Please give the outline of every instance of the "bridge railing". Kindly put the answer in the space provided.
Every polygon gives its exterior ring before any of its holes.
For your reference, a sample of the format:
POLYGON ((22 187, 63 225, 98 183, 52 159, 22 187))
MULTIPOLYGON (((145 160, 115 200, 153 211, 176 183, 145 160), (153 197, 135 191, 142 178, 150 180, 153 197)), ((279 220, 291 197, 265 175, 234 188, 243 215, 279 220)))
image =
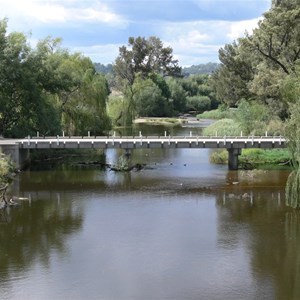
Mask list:
POLYGON ((257 140, 258 139, 270 140, 275 139, 280 139, 284 140, 285 138, 282 136, 225 136, 215 136, 209 135, 211 136, 197 135, 166 135, 168 136, 160 135, 128 135, 124 136, 120 135, 96 136, 64 136, 59 135, 55 136, 27 136, 23 138, 23 140, 30 139, 36 140, 53 139, 78 139, 76 140, 83 139, 140 139, 138 138, 150 139, 203 139, 218 140, 226 138, 227 139, 245 140, 246 139, 250 140, 253 139, 257 140))

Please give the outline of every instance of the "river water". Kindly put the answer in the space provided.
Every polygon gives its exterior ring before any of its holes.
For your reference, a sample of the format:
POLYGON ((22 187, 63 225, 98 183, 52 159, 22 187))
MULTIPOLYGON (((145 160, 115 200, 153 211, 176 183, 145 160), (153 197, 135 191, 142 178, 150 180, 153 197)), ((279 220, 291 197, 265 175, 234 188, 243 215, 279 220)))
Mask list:
MULTIPOLYGON (((260 171, 228 171, 227 167, 209 163, 210 150, 180 149, 166 150, 160 149, 137 150, 132 153, 132 161, 147 164, 147 169, 125 173, 101 170, 96 167, 68 167, 63 164, 49 170, 27 170, 18 176, 13 186, 13 194, 25 198, 18 206, 0 211, 0 299, 50 300, 55 299, 236 299, 300 299, 300 213, 284 206, 284 187, 289 171, 278 170, 260 171)), ((141 125, 134 130, 156 135, 171 134, 195 134, 201 132, 201 125, 191 124, 185 127, 172 129, 157 126, 147 127, 141 125)), ((106 150, 107 163, 114 163, 122 153, 115 150, 106 150)))

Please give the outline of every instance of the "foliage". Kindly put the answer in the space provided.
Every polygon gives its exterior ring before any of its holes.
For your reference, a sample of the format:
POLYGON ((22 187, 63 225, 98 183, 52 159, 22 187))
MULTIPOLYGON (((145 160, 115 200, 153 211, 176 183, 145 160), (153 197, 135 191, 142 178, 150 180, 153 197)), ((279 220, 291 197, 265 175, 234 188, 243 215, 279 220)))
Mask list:
POLYGON ((236 106, 241 98, 248 99, 252 97, 252 94, 248 87, 248 83, 253 79, 254 73, 252 57, 247 51, 241 38, 238 42, 234 42, 231 44, 227 44, 219 50, 219 57, 221 64, 218 70, 212 75, 212 85, 215 91, 217 100, 231 107, 236 106))
POLYGON ((175 114, 180 112, 184 112, 186 109, 186 104, 187 98, 186 100, 187 93, 186 91, 181 84, 182 81, 179 79, 173 78, 169 78, 167 82, 171 95, 171 99, 170 99, 172 103, 174 112, 175 114))
POLYGON ((228 151, 225 149, 221 150, 219 150, 213 151, 210 155, 210 162, 216 164, 227 164, 228 160, 228 151))
POLYGON ((261 149, 243 149, 240 159, 241 163, 250 163, 250 164, 255 166, 262 165, 276 165, 285 164, 290 161, 291 157, 290 152, 286 149, 274 149, 270 150, 266 149, 267 150, 261 149))
POLYGON ((126 123, 124 119, 125 113, 125 109, 124 96, 118 95, 119 96, 114 95, 110 95, 108 100, 107 107, 108 116, 110 117, 113 126, 121 126, 126 123))
MULTIPOLYGON (((286 149, 274 149, 270 150, 258 149, 243 149, 241 155, 239 158, 240 165, 245 165, 249 166, 250 165, 253 167, 277 165, 281 165, 285 164, 290 161, 291 157, 290 152, 286 149)), ((226 164, 228 160, 228 153, 226 149, 222 149, 224 150, 215 151, 211 153, 210 160, 212 163, 221 164, 226 164)))
POLYGON ((235 114, 235 118, 239 123, 244 135, 251 135, 249 134, 258 135, 264 135, 266 131, 266 124, 269 123, 273 116, 270 112, 267 106, 254 102, 249 102, 242 100, 239 105, 237 109, 235 114))
POLYGON ((0 21, 0 134, 9 137, 19 137, 30 134, 34 134, 38 131, 42 134, 52 135, 57 134, 64 130, 69 134, 79 134, 88 132, 101 133, 111 126, 106 113, 106 101, 109 91, 107 83, 104 77, 96 72, 92 61, 78 53, 72 54, 60 47, 60 39, 46 38, 38 42, 35 48, 29 46, 26 35, 17 32, 7 33, 7 20, 0 21))
MULTIPOLYGON (((169 115, 168 110, 168 100, 163 94, 163 90, 154 82, 149 78, 145 80, 138 76, 133 84, 134 96, 133 96, 136 109, 137 116, 142 117, 164 117, 169 115)), ((160 80, 160 86, 162 86, 162 82, 160 80)), ((167 85, 164 85, 167 91, 167 85)))
POLYGON ((120 114, 125 116, 123 117, 124 125, 130 125, 137 115, 148 116, 165 116, 171 114, 172 108, 167 105, 171 92, 164 78, 167 76, 173 76, 177 77, 181 76, 181 69, 178 65, 178 61, 173 59, 172 48, 168 47, 164 47, 160 39, 152 36, 147 39, 142 37, 133 38, 131 36, 128 41, 128 47, 124 46, 119 48, 119 55, 116 59, 114 66, 114 70, 116 86, 124 95, 124 108, 120 114))
POLYGON ((241 128, 239 124, 235 121, 231 119, 222 119, 217 121, 209 126, 205 128, 204 127, 203 134, 205 136, 239 136, 241 132, 241 128))
POLYGON ((187 97, 187 103, 186 105, 188 110, 200 112, 200 113, 210 109, 211 107, 211 101, 209 97, 207 96, 194 96, 190 97, 187 97))
POLYGON ((230 109, 227 107, 223 105, 221 105, 216 109, 212 110, 203 112, 203 113, 197 115, 197 118, 200 119, 214 119, 218 120, 223 119, 232 119, 234 116, 235 110, 230 109))
POLYGON ((12 173, 14 170, 14 166, 11 160, 5 155, 0 151, 0 188, 2 183, 3 184, 6 183, 9 177, 10 173, 12 173))
POLYGON ((288 146, 290 150, 292 157, 292 162, 294 167, 294 171, 289 175, 286 186, 286 204, 294 208, 300 207, 300 148, 300 129, 299 125, 300 119, 300 97, 298 93, 299 87, 299 80, 295 81, 295 76, 290 76, 286 79, 284 88, 288 88, 287 94, 291 99, 289 111, 290 111, 290 117, 286 123, 286 131, 285 135, 288 140, 288 146))
POLYGON ((299 0, 282 0, 273 2, 271 9, 264 14, 264 18, 258 23, 258 27, 253 32, 253 34, 246 34, 244 38, 239 39, 231 44, 225 45, 219 52, 220 66, 216 72, 212 75, 212 83, 218 100, 230 106, 238 106, 242 98, 248 101, 253 101, 253 99, 268 106, 273 114, 278 116, 282 119, 288 118, 288 110, 289 98, 284 96, 282 93, 281 87, 286 77, 296 72, 296 67, 300 59, 300 11, 299 0))
POLYGON ((150 73, 157 73, 163 76, 180 76, 181 72, 181 69, 178 65, 178 60, 173 59, 172 48, 163 46, 163 44, 159 38, 152 36, 147 39, 143 37, 136 37, 138 38, 130 37, 128 40, 128 49, 125 45, 119 48, 119 56, 116 58, 114 66, 114 71, 120 86, 133 85, 135 79, 137 74, 141 74, 143 77, 148 75, 150 73))

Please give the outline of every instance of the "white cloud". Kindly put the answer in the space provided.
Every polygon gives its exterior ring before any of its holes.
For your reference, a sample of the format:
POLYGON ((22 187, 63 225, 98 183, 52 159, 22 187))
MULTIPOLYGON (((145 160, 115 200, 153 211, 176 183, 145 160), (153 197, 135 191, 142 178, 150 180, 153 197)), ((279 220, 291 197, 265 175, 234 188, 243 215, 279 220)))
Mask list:
POLYGON ((243 37, 247 31, 251 34, 253 29, 257 27, 258 21, 262 18, 256 18, 256 19, 240 21, 220 21, 216 20, 212 21, 200 21, 177 23, 167 23, 165 26, 161 25, 162 29, 162 38, 166 44, 172 47, 174 55, 179 61, 180 65, 187 65, 203 63, 210 61, 218 61, 218 50, 226 43, 231 43, 238 38, 243 37))
POLYGON ((263 19, 261 18, 256 18, 256 19, 240 21, 232 22, 231 23, 229 26, 229 31, 227 34, 227 35, 231 40, 235 40, 245 35, 245 32, 249 32, 247 33, 252 34, 253 30, 258 27, 258 22, 263 19))
POLYGON ((90 0, 85 2, 73 0, 45 0, 47 1, 39 0, 11 0, 0 4, 0 11, 5 15, 9 17, 14 15, 14 18, 20 18, 24 21, 25 19, 37 22, 46 23, 51 23, 55 22, 59 23, 74 22, 78 21, 106 23, 112 26, 122 27, 128 24, 126 20, 109 9, 109 7, 97 0, 90 0))

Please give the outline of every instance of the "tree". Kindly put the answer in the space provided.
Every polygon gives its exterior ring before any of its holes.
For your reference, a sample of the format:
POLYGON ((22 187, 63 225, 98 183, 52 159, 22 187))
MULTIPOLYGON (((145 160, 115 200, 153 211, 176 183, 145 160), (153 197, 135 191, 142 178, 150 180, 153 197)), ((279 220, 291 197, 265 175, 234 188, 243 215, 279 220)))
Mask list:
POLYGON ((197 113, 202 113, 205 111, 210 110, 211 106, 211 102, 209 97, 207 96, 190 96, 192 97, 187 97, 187 103, 186 105, 188 110, 195 111, 199 112, 197 113))
POLYGON ((21 33, 13 32, 9 34, 6 33, 7 24, 7 20, 5 19, 0 22, 0 134, 7 136, 24 136, 24 134, 30 134, 37 131, 42 127, 48 125, 51 131, 59 128, 59 123, 54 122, 58 120, 56 113, 49 104, 44 93, 44 83, 39 76, 40 72, 40 66, 37 53, 33 51, 27 42, 26 36, 21 33), (40 122, 46 120, 48 116, 51 116, 51 125, 40 122))
MULTIPOLYGON (((181 69, 178 65, 178 61, 174 59, 172 54, 173 50, 169 47, 164 47, 160 39, 156 37, 150 37, 147 39, 143 37, 138 37, 136 38, 130 37, 128 41, 128 49, 125 45, 119 48, 119 55, 116 60, 114 66, 114 72, 116 81, 116 85, 123 93, 125 98, 123 109, 120 113, 119 117, 126 121, 126 125, 130 124, 137 113, 136 108, 137 87, 144 79, 148 85, 150 83, 149 78, 154 85, 151 86, 154 88, 155 100, 160 93, 163 98, 168 99, 170 92, 163 77, 170 76, 181 76, 181 69), (124 118, 123 114, 129 115, 124 118), (157 93, 157 88, 161 91, 157 93), (138 83, 135 81, 138 77, 138 83)), ((156 110, 155 106, 153 109, 148 108, 148 112, 152 111, 151 114, 156 110)), ((150 104, 156 105, 154 99, 147 103, 150 104)), ((148 92, 151 87, 146 87, 148 92)), ((147 100, 150 100, 149 94, 147 100)))
POLYGON ((128 49, 125 45, 119 48, 119 55, 116 59, 114 66, 114 71, 121 87, 124 83, 132 85, 137 73, 145 77, 150 73, 157 73, 163 76, 181 76, 181 69, 178 65, 178 61, 174 59, 172 54, 173 50, 169 47, 163 47, 163 44, 159 38, 152 36, 147 39, 143 37, 130 37, 128 41, 128 49))
POLYGON ((24 34, 16 32, 6 34, 7 20, 0 21, 0 135, 18 137, 30 134, 34 134, 38 131, 42 134, 59 134, 62 130, 67 130, 69 134, 81 134, 90 131, 97 133, 101 133, 110 127, 110 123, 106 113, 106 102, 109 91, 107 83, 103 76, 96 73, 95 68, 91 60, 83 56, 79 53, 71 54, 67 50, 60 48, 60 39, 55 39, 48 37, 38 42, 36 48, 30 47, 24 34))
POLYGON ((238 42, 234 42, 231 44, 227 44, 219 50, 219 58, 221 62, 220 66, 216 72, 212 76, 212 85, 216 94, 216 98, 229 106, 237 106, 240 99, 251 99, 253 95, 248 87, 249 82, 253 79, 254 73, 254 69, 252 65, 253 61, 253 57, 244 44, 244 40, 240 39, 238 42))
POLYGON ((141 77, 137 77, 134 83, 133 88, 135 92, 134 95, 134 100, 136 108, 136 112, 138 116, 143 117, 163 117, 168 115, 168 99, 164 96, 162 91, 158 85, 150 78, 144 79, 141 77))
POLYGON ((169 78, 167 81, 169 87, 170 93, 170 99, 172 103, 173 109, 175 113, 184 112, 186 109, 187 93, 183 87, 182 85, 182 81, 180 79, 174 78, 169 78))
POLYGON ((75 53, 67 56, 61 64, 58 72, 63 74, 68 73, 70 77, 70 84, 69 89, 61 91, 58 95, 59 102, 61 107, 63 122, 63 127, 68 134, 85 134, 89 131, 94 134, 101 134, 110 128, 110 121, 107 115, 106 108, 106 102, 109 94, 109 90, 106 79, 103 75, 96 73, 93 64, 90 59, 83 56, 79 53, 75 53))
POLYGON ((267 60, 274 68, 280 68, 287 74, 294 70, 294 66, 300 57, 300 46, 299 42, 300 38, 300 8, 298 0, 286 0, 280 1, 273 2, 272 9, 264 14, 264 19, 259 23, 259 27, 255 29, 252 36, 248 36, 248 40, 252 49, 263 59, 267 60))
POLYGON ((300 207, 300 126, 299 128, 300 117, 300 67, 296 65, 295 72, 286 77, 282 84, 282 89, 283 95, 287 100, 289 104, 289 111, 290 115, 288 120, 286 122, 286 130, 285 135, 288 140, 288 146, 292 155, 292 165, 294 169, 289 176, 286 185, 286 205, 295 208, 300 207))

